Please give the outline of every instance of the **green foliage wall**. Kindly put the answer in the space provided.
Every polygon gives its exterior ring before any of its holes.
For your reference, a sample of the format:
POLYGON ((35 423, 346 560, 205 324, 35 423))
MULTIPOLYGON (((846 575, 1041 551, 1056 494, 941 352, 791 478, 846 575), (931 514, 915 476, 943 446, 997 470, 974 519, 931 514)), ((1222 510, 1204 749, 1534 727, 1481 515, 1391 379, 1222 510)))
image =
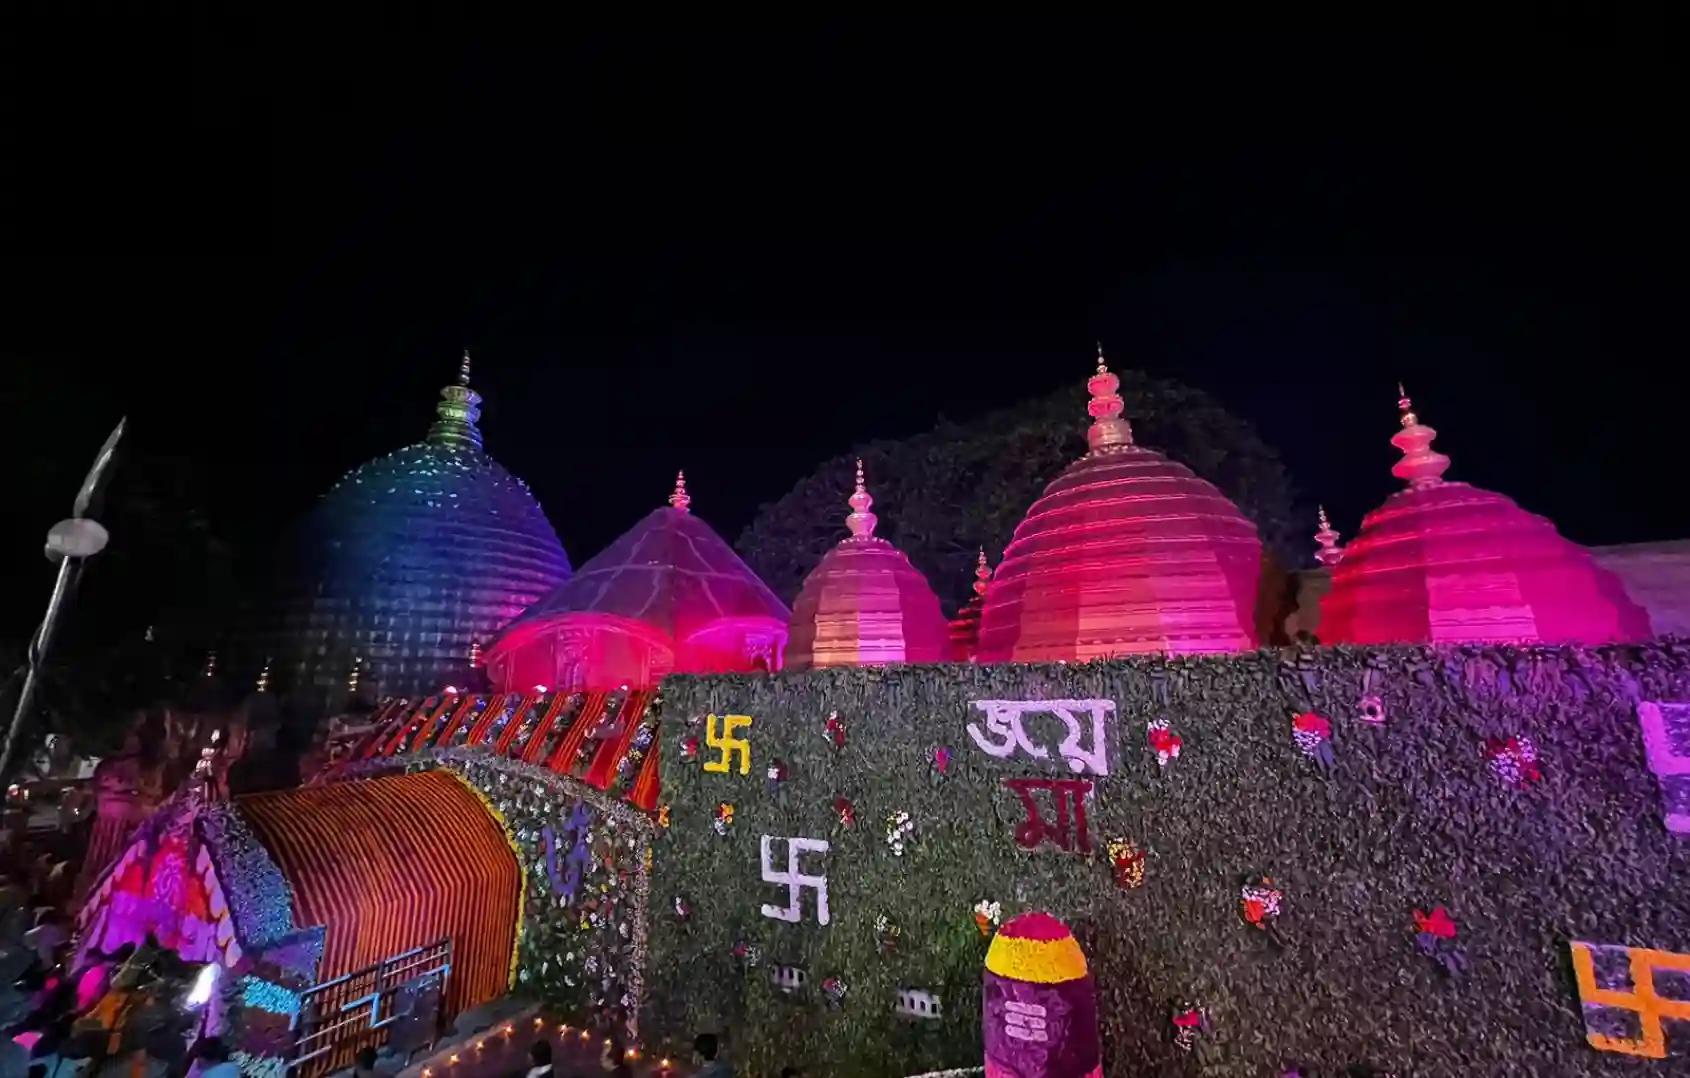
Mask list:
POLYGON ((981 898, 1002 902, 1004 917, 1042 907, 1072 924, 1097 974, 1107 1073, 1275 1074, 1293 1062, 1312 1075, 1345 1074, 1358 1065, 1424 1075, 1636 1075, 1648 1065, 1587 1047, 1566 949, 1568 938, 1690 951, 1690 844, 1666 834, 1632 710, 1638 699, 1683 698, 1690 689, 1690 649, 1669 645, 1610 649, 1318 649, 1187 660, 1122 660, 1074 666, 965 666, 834 670, 770 677, 671 678, 663 687, 663 784, 671 823, 656 845, 644 1039, 675 1050, 697 1029, 722 1029, 738 1066, 760 1075, 801 1060, 815 1073, 890 1075, 979 1063, 979 968, 986 946, 970 911, 981 898), (1023 813, 1000 789, 1004 776, 1047 774, 1025 759, 999 761, 976 749, 965 727, 982 719, 972 699, 1113 699, 1108 768, 1088 809, 1094 855, 1018 851, 1011 832, 1023 813), (832 923, 820 928, 807 895, 804 920, 792 925, 761 916, 761 903, 785 904, 785 888, 761 882, 758 843, 763 835, 827 838, 832 850, 807 862, 829 876, 832 923), (752 715, 750 775, 709 773, 677 750, 710 713, 752 715), (1453 979, 1416 947, 1413 911, 1447 905, 1470 968, 1453 979), (1536 741, 1543 779, 1517 789, 1500 780, 1484 759, 1485 739, 1523 735, 1536 741), (1332 720, 1336 765, 1329 777, 1293 743, 1289 716, 1312 707, 1332 720), (1286 899, 1273 934, 1243 923, 1238 892, 1248 876, 1275 878, 1286 899), (1144 885, 1124 891, 1114 883, 1103 847, 1111 837, 1128 837, 1149 851, 1144 885), (1190 1056, 1169 1044, 1170 1006, 1183 997, 1202 1004, 1211 1027, 1190 1056), (937 990, 947 1006, 943 1022, 915 1024, 892 1016, 893 993, 905 986, 937 990), (1184 750, 1164 772, 1147 746, 1146 722, 1168 718, 1184 750), (769 985, 771 963, 804 966, 810 983, 790 998, 769 985), (910 812, 914 839, 901 858, 886 843, 885 817, 910 812), (886 914, 903 930, 896 954, 882 955, 874 920, 886 914), (1362 724, 1357 705, 1368 690, 1383 697, 1385 725, 1362 724), (818 988, 831 975, 849 986, 842 1009, 833 1010, 818 988), (830 710, 847 725, 846 746, 837 751, 823 733, 830 710), (762 947, 763 965, 750 971, 732 952, 741 941, 762 947), (736 810, 726 837, 712 830, 713 808, 725 800, 736 810), (834 798, 854 803, 856 827, 840 827, 834 798), (772 795, 765 769, 778 758, 788 775, 772 795), (934 747, 950 749, 949 774, 933 775, 934 747), (674 914, 676 895, 690 903, 690 918, 674 914))

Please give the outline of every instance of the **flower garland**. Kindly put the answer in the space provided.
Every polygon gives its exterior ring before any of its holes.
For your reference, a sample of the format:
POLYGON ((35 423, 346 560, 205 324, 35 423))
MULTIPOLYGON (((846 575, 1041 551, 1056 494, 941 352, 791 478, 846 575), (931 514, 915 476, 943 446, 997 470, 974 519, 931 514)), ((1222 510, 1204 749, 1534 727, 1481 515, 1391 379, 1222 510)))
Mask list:
POLYGON ((216 871, 244 947, 258 950, 296 931, 292 913, 294 896, 288 881, 265 848, 231 802, 219 801, 202 805, 198 820, 205 847, 216 871))
MULTIPOLYGON (((596 963, 607 980, 613 973, 621 975, 625 989, 623 993, 624 1028, 630 1041, 637 1040, 639 1016, 646 994, 646 968, 649 958, 649 918, 653 840, 660 829, 650 816, 619 798, 572 777, 559 775, 540 765, 492 755, 481 747, 459 747, 429 752, 416 761, 415 771, 447 766, 466 779, 471 786, 490 798, 506 787, 523 787, 593 811, 596 829, 619 836, 603 845, 605 851, 626 849, 631 865, 626 871, 626 893, 632 905, 625 916, 618 916, 616 937, 627 941, 625 950, 613 960, 620 969, 610 970, 610 953, 596 963)), ((532 909, 525 908, 523 916, 554 924, 574 919, 575 912, 539 902, 537 893, 532 909)), ((596 911, 588 916, 588 924, 601 928, 609 921, 596 911)), ((550 959, 542 959, 541 976, 549 969, 550 959)), ((519 844, 525 838, 521 828, 515 834, 519 844)))

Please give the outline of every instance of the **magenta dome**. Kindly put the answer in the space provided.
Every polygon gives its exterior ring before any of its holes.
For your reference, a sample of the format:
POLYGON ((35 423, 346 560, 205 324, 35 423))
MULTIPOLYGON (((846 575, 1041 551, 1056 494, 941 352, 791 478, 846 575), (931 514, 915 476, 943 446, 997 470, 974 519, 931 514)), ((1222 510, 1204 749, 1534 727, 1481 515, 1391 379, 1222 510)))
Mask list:
POLYGON ((1392 440, 1405 454, 1392 471, 1411 484, 1368 515, 1332 571, 1332 588, 1322 601, 1319 635, 1328 644, 1515 642, 1592 643, 1638 641, 1652 635, 1647 614, 1628 597, 1617 577, 1600 567, 1584 548, 1562 537, 1549 520, 1522 509, 1506 496, 1441 478, 1449 459, 1429 448, 1436 431, 1418 421, 1406 396, 1400 402, 1403 428, 1392 440))
POLYGON ((861 460, 858 464, 856 488, 849 501, 853 511, 846 520, 852 534, 829 551, 806 578, 794 605, 786 656, 786 669, 803 670, 814 667, 943 662, 949 657, 948 627, 937 598, 926 579, 894 545, 873 535, 876 518, 868 511, 873 502, 864 485, 861 460))
POLYGON ((667 506, 654 510, 505 628, 483 655, 491 679, 502 692, 528 691, 539 685, 571 691, 653 686, 668 673, 722 673, 780 669, 790 612, 715 531, 690 512, 683 479, 667 506))
POLYGON ((1219 490, 1183 465, 1133 443, 1130 426, 1122 418, 1117 378, 1106 370, 1100 354, 1098 372, 1088 383, 1094 422, 1087 436, 1092 450, 1052 481, 1018 526, 991 583, 983 605, 976 658, 979 662, 1081 660, 1133 653, 1193 654, 1246 650, 1256 646, 1255 611, 1263 551, 1257 529, 1219 490))

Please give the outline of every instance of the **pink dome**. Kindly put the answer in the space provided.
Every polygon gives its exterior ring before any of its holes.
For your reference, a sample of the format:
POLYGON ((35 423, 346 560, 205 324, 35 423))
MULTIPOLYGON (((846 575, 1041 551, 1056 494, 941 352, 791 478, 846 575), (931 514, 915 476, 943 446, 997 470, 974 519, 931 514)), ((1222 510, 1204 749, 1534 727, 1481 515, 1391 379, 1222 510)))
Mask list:
POLYGON ((656 509, 578 570, 575 575, 504 628, 482 657, 491 679, 501 692, 531 691, 536 685, 567 691, 652 686, 668 673, 724 673, 779 669, 790 615, 782 603, 707 524, 690 514, 683 481, 667 507, 656 509))
POLYGON ((1131 653, 1203 653, 1245 650, 1257 645, 1254 618, 1262 554, 1257 528, 1218 490, 1182 465, 1132 443, 1130 426, 1120 416, 1118 381, 1104 366, 1100 356, 1098 372, 1088 383, 1094 422, 1087 436, 1092 450, 1050 483, 1016 530, 984 601, 976 660, 981 662, 1079 660, 1131 653))
POLYGON ((1402 398, 1403 428, 1393 440, 1406 454, 1392 471, 1412 484, 1369 514, 1333 570, 1331 590, 1322 601, 1319 636, 1329 644, 1500 642, 1589 643, 1644 640, 1652 634, 1646 613, 1629 599, 1617 578, 1597 565, 1585 549, 1563 538, 1549 520, 1526 511, 1505 496, 1441 478, 1449 459, 1429 449, 1435 430, 1419 423, 1406 397, 1402 398))
POLYGON ((853 534, 835 546, 806 578, 794 605, 785 668, 800 671, 814 667, 941 662, 948 658, 948 629, 938 601, 927 581, 900 550, 872 534, 876 518, 868 510, 873 502, 864 487, 859 460, 856 490, 850 500, 853 511, 847 520, 853 534))

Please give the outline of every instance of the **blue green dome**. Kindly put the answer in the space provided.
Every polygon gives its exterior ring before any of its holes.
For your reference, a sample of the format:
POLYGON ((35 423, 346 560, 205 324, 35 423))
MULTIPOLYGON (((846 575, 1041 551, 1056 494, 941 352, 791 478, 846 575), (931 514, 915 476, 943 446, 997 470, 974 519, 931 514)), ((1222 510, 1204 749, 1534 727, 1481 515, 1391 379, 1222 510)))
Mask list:
POLYGON ((496 631, 571 576, 571 566, 554 530, 527 486, 484 452, 478 427, 480 397, 468 388, 468 355, 458 383, 443 390, 437 420, 425 440, 357 466, 334 485, 302 523, 291 546, 269 644, 279 688, 315 695, 345 694, 355 663, 360 694, 423 696, 470 677, 471 650, 490 641, 496 631))

